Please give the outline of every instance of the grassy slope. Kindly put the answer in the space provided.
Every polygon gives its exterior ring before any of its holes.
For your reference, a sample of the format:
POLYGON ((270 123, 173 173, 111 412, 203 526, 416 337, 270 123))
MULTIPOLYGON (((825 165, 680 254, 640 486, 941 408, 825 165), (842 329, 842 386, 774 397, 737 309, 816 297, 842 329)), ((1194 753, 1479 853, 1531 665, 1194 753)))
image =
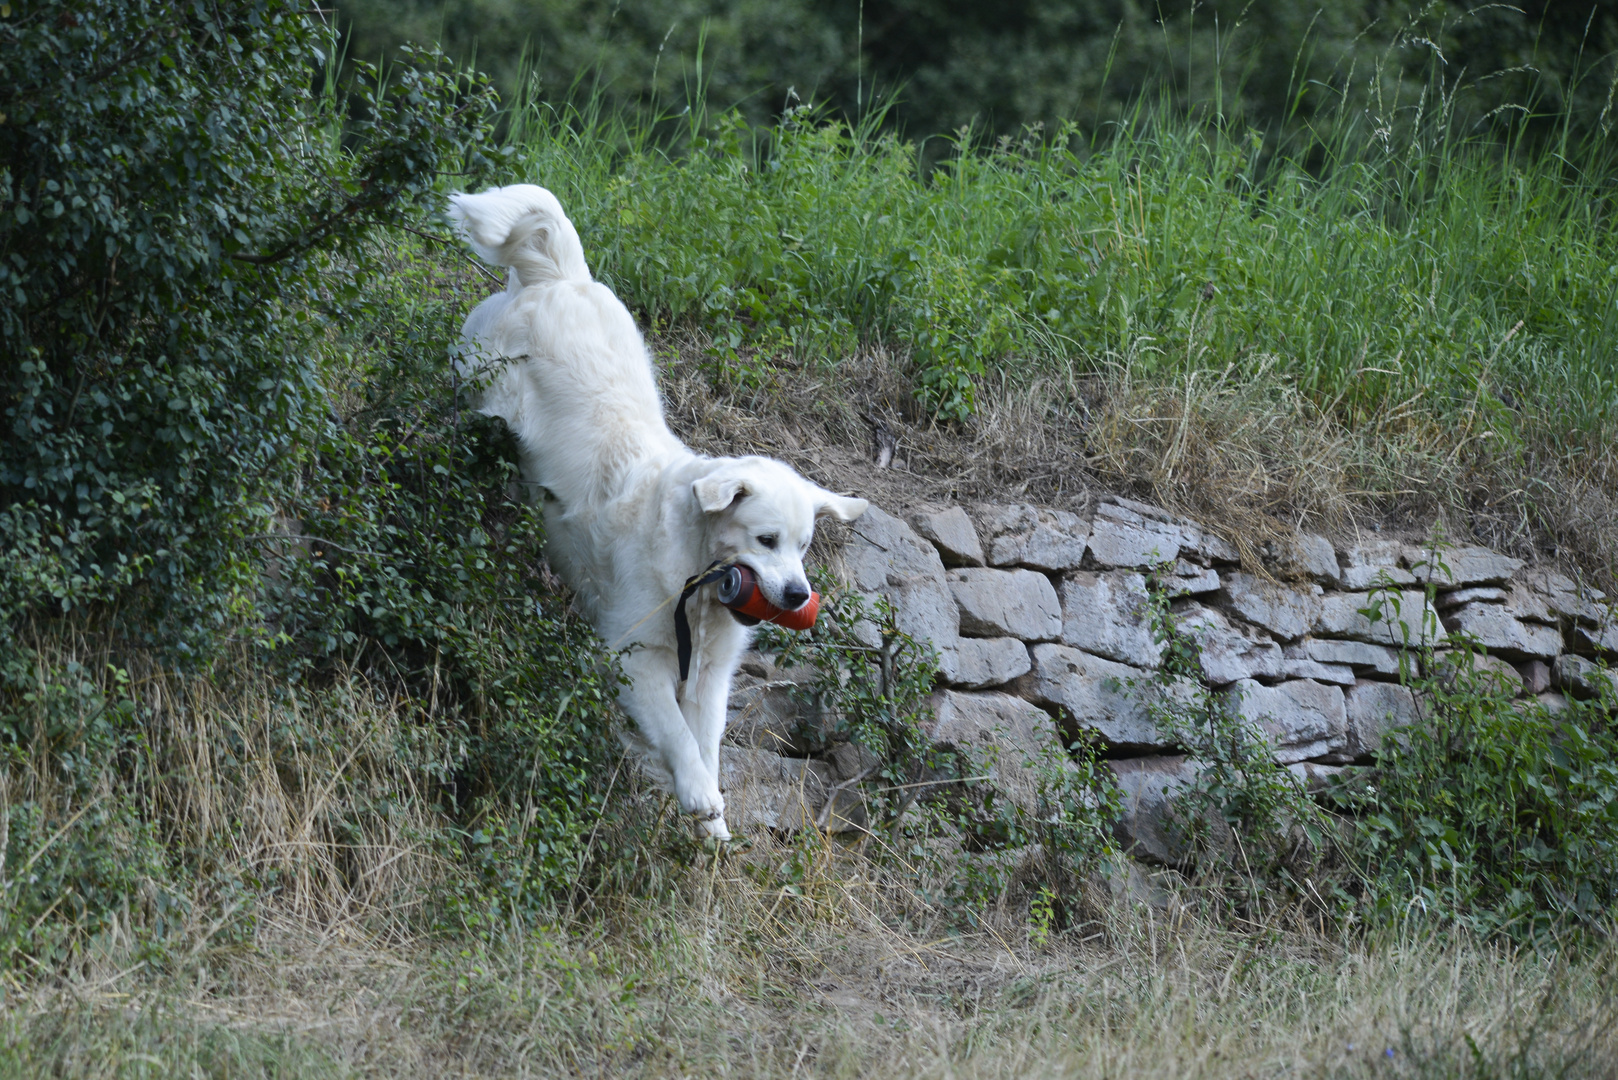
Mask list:
POLYGON ((503 177, 552 186, 581 227, 594 266, 650 323, 712 335, 712 364, 742 386, 767 386, 803 363, 834 379, 850 358, 875 348, 922 400, 891 402, 913 421, 991 411, 997 396, 1041 387, 1033 423, 1087 456, 1091 469, 1217 519, 1256 504, 1275 518, 1333 528, 1398 501, 1479 516, 1486 539, 1520 548, 1577 548, 1598 574, 1612 570, 1618 383, 1618 234, 1611 226, 1609 159, 1600 147, 1556 157, 1468 142, 1416 117, 1348 119, 1308 144, 1265 148, 1257 136, 1212 136, 1141 120, 1104 146, 1009 145, 964 157, 920 181, 912 146, 799 118, 768 145, 724 118, 685 137, 694 151, 673 158, 652 148, 646 129, 531 112, 513 134, 516 158, 503 177), (1186 443, 1191 428, 1225 448, 1235 467, 1186 443))
MULTIPOLYGON (((1478 499, 1505 499, 1554 539, 1582 528, 1553 498, 1585 492, 1600 545, 1601 500, 1613 497, 1614 249, 1595 184, 1544 162, 1500 162, 1480 149, 1407 140, 1400 154, 1369 152, 1318 183, 1274 167, 1260 178, 1248 147, 1169 131, 1071 154, 1009 146, 918 182, 908 148, 809 124, 762 156, 744 131, 716 124, 696 153, 672 161, 623 128, 519 130, 511 177, 553 185, 579 220, 593 264, 661 332, 689 346, 674 383, 777 417, 805 385, 833 398, 875 385, 910 440, 945 439, 965 461, 1000 422, 1029 428, 1029 446, 1076 444, 1093 471, 1215 515, 1255 501, 1270 518, 1344 518, 1421 489, 1429 506, 1495 514, 1478 499), (910 396, 928 371, 969 378, 977 409, 963 424, 933 429, 910 396)), ((1085 932, 1039 943, 1024 910, 991 911, 971 934, 915 897, 912 882, 820 853, 795 893, 692 858, 674 823, 642 816, 604 828, 598 844, 634 867, 631 881, 529 935, 427 924, 415 914, 453 879, 432 807, 390 763, 421 719, 357 680, 315 699, 313 744, 248 691, 186 699, 151 751, 178 763, 152 786, 189 841, 236 844, 220 861, 283 882, 282 899, 227 936, 201 903, 155 952, 112 931, 69 967, 10 989, 0 1036, 0 1075, 570 1075, 1188 1075, 1610 1075, 1616 1066, 1610 949, 1568 960, 1451 940, 1349 942, 1308 928, 1309 911, 1288 910, 1285 925, 1256 928, 1096 903, 1085 932), (239 755, 214 772, 202 767, 219 746, 239 755)), ((775 867, 804 856, 763 838, 750 857, 775 867)), ((935 379, 933 405, 961 385, 935 379)))

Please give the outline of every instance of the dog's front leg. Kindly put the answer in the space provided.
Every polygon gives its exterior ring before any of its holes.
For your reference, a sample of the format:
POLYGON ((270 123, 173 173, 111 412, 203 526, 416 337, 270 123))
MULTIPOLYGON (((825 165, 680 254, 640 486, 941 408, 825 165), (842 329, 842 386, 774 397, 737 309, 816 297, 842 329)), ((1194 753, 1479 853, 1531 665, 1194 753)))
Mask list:
POLYGON ((710 769, 685 714, 676 698, 673 672, 677 669, 671 649, 657 648, 636 649, 624 658, 623 668, 630 681, 620 694, 620 701, 673 778, 674 793, 683 810, 702 819, 709 834, 724 839, 729 837, 723 818, 724 800, 717 785, 717 768, 710 769))

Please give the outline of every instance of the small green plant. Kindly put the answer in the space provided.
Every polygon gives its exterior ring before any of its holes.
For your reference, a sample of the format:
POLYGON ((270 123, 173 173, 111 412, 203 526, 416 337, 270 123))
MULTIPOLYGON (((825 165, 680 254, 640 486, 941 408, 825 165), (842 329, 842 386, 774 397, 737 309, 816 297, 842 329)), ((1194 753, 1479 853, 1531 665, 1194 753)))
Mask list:
MULTIPOLYGON (((1363 614, 1390 626, 1410 645, 1400 679, 1415 695, 1417 722, 1385 732, 1374 770, 1337 790, 1335 800, 1354 815, 1352 856, 1362 868, 1361 905, 1368 918, 1384 921, 1415 916, 1524 939, 1540 938, 1569 928, 1600 927, 1618 911, 1618 733, 1613 726, 1614 698, 1573 701, 1557 713, 1536 699, 1521 700, 1484 665, 1478 643, 1452 632, 1440 639, 1434 611, 1435 584, 1426 585, 1421 628, 1413 635, 1403 612, 1409 601, 1384 582, 1363 614)), ((1442 542, 1435 542, 1426 561, 1434 581, 1447 577, 1442 542)))
POLYGON ((826 601, 820 623, 806 635, 765 632, 758 643, 784 667, 805 666, 815 673, 799 690, 817 741, 849 740, 869 755, 872 765, 862 777, 870 818, 868 851, 880 859, 929 868, 926 877, 940 882, 938 898, 952 900, 968 922, 981 905, 1003 894, 1020 862, 1051 898, 1052 926, 1062 930, 1078 886, 1105 860, 1119 858, 1111 833, 1122 799, 1108 772, 1084 739, 1066 749, 1054 726, 1031 754, 1004 750, 941 749, 926 735, 938 662, 930 647, 899 630, 886 597, 868 601, 822 574, 815 579, 826 601), (1016 765, 1030 780, 1030 802, 1020 802, 991 780, 1005 753, 1018 753, 1016 765), (1039 857, 1020 860, 1006 857, 1031 851, 1039 857))

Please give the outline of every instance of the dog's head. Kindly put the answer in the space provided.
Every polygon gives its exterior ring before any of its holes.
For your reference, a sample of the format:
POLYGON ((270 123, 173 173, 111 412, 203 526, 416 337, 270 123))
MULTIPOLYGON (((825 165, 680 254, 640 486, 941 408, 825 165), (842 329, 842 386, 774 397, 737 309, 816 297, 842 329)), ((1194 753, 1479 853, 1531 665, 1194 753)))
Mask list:
POLYGON ((710 472, 691 485, 696 503, 707 518, 712 559, 733 558, 753 569, 766 601, 788 612, 799 608, 808 600, 811 591, 802 565, 818 518, 829 517, 846 522, 859 518, 869 504, 863 499, 839 496, 812 483, 781 462, 760 456, 717 460, 710 472))

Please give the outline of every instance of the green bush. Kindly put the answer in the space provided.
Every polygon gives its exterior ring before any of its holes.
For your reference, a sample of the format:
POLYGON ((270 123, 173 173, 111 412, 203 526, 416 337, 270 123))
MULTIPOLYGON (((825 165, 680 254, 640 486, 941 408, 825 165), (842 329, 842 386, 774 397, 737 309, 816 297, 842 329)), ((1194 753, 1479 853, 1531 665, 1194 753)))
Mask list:
MULTIPOLYGON (((1618 911, 1618 734, 1612 719, 1618 700, 1573 701, 1556 713, 1538 700, 1518 700, 1477 660, 1482 651, 1461 635, 1450 635, 1441 658, 1429 634, 1411 642, 1418 662, 1407 665, 1403 680, 1415 693, 1421 720, 1385 735, 1374 770, 1337 790, 1335 800, 1356 816, 1351 855, 1363 869, 1362 904, 1377 919, 1419 916, 1528 939, 1572 927, 1604 928, 1618 911)), ((1397 590, 1375 592, 1366 616, 1398 625, 1397 590)))
POLYGON ((207 7, 164 0, 22 1, 0 18, 0 344, 0 508, 0 625, 28 611, 118 601, 126 630, 193 650, 204 647, 238 605, 250 601, 256 570, 245 537, 265 531, 273 492, 295 469, 307 422, 322 413, 319 374, 305 308, 329 253, 351 247, 371 228, 431 199, 441 173, 475 157, 490 112, 490 92, 424 54, 383 86, 365 77, 356 85, 356 110, 345 125, 338 97, 310 91, 330 35, 302 8, 280 0, 239 0, 207 7))

